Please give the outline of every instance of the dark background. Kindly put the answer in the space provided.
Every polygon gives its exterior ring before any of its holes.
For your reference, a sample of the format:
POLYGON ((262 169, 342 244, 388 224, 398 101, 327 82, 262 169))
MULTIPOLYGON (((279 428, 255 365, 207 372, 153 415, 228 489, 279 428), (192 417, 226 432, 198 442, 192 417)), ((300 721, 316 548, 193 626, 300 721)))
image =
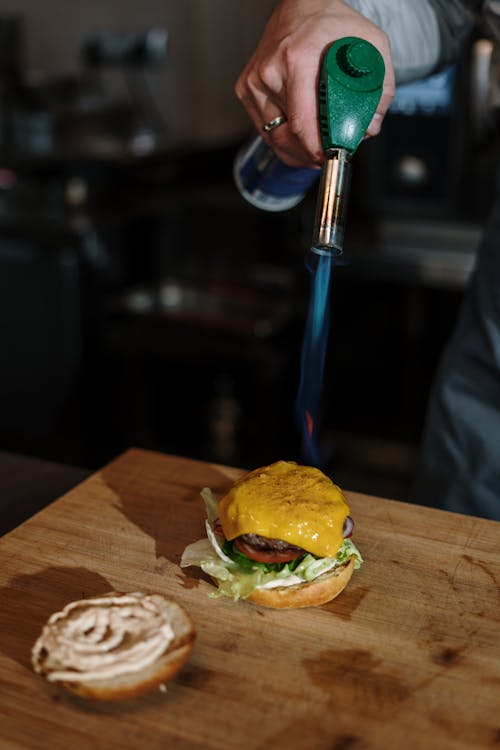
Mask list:
MULTIPOLYGON (((247 120, 236 101, 231 87, 260 33, 267 8, 244 2, 236 14, 230 3, 219 3, 213 12, 195 1, 184 4, 146 2, 142 10, 125 2, 119 25, 111 12, 88 5, 84 16, 61 17, 65 8, 54 1, 41 8, 30 1, 0 14, 0 235, 0 450, 96 469, 131 445, 250 468, 282 458, 301 460, 301 440, 293 419, 309 287, 303 257, 312 233, 315 188, 295 210, 272 215, 248 205, 235 189, 231 170, 236 151, 251 132, 247 120), (222 49, 223 24, 234 23, 234 35, 222 49), (160 35, 147 36, 152 27, 169 34, 165 52, 160 35), (64 36, 53 29, 67 22, 64 36)), ((354 160, 345 254, 349 263, 335 270, 332 291, 332 319, 326 366, 321 441, 329 472, 344 487, 406 499, 412 476, 432 377, 458 312, 492 195, 495 147, 477 80, 488 47, 473 45, 456 68, 446 109, 392 111, 379 138, 362 144, 354 160)))

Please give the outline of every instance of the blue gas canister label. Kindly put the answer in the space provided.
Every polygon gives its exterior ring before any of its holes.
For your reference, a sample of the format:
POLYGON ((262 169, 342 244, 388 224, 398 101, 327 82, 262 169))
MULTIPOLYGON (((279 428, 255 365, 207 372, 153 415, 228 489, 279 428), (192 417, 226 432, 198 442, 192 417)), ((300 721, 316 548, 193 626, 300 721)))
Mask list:
POLYGON ((320 174, 320 169, 306 169, 290 167, 279 160, 263 139, 258 136, 252 139, 250 143, 244 145, 237 154, 234 163, 234 179, 239 191, 246 200, 259 208, 269 211, 281 211, 289 209, 297 205, 303 198, 308 189, 316 182, 320 174))

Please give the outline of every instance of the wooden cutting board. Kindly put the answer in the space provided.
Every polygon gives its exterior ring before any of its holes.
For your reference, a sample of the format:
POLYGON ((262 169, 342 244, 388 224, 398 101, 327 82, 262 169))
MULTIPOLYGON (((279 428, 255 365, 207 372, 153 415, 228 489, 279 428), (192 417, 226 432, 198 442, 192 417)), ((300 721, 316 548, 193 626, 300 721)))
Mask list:
POLYGON ((339 598, 323 607, 291 611, 266 610, 244 602, 210 598, 211 584, 194 569, 182 570, 178 566, 184 546, 203 535, 204 507, 198 492, 205 485, 222 493, 240 472, 233 469, 132 449, 0 540, 0 747, 60 750, 87 748, 155 750, 205 748, 283 748, 287 750, 440 749, 500 747, 500 524, 387 500, 347 493, 356 524, 354 537, 366 560, 339 598), (101 704, 77 699, 45 683, 30 667, 30 649, 49 615, 73 599, 112 591, 152 590, 174 596, 192 615, 199 635, 191 659, 167 689, 121 704, 101 704))

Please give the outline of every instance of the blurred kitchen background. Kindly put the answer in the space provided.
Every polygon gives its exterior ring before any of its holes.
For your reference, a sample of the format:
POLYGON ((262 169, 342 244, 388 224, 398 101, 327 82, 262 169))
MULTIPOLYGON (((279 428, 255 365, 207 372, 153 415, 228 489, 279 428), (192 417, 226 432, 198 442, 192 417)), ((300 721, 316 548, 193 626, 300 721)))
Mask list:
MULTIPOLYGON (((131 445, 250 468, 281 458, 300 459, 300 439, 293 420, 308 285, 302 257, 312 233, 315 190, 296 208, 282 214, 266 214, 244 202, 233 184, 232 164, 236 151, 252 132, 248 118, 234 96, 233 84, 257 42, 273 2, 246 0, 157 0, 68 3, 60 0, 0 2, 0 450, 96 469, 131 445)), ((349 263, 335 271, 321 439, 333 477, 344 487, 405 500, 415 463, 428 392, 438 359, 456 318, 493 191, 496 144, 490 132, 486 93, 490 46, 478 34, 459 65, 427 81, 400 89, 381 136, 361 146, 355 158, 345 253, 349 263)))

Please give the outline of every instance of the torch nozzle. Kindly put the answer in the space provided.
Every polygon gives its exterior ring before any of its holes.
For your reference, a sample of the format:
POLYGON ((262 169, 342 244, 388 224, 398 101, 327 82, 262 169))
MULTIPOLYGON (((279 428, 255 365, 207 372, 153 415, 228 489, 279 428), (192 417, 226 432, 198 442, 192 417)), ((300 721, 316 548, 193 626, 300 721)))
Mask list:
POLYGON ((350 158, 351 154, 346 148, 336 148, 328 150, 322 170, 318 192, 315 223, 312 241, 311 252, 320 255, 340 256, 343 251, 345 219, 351 172, 350 158))

